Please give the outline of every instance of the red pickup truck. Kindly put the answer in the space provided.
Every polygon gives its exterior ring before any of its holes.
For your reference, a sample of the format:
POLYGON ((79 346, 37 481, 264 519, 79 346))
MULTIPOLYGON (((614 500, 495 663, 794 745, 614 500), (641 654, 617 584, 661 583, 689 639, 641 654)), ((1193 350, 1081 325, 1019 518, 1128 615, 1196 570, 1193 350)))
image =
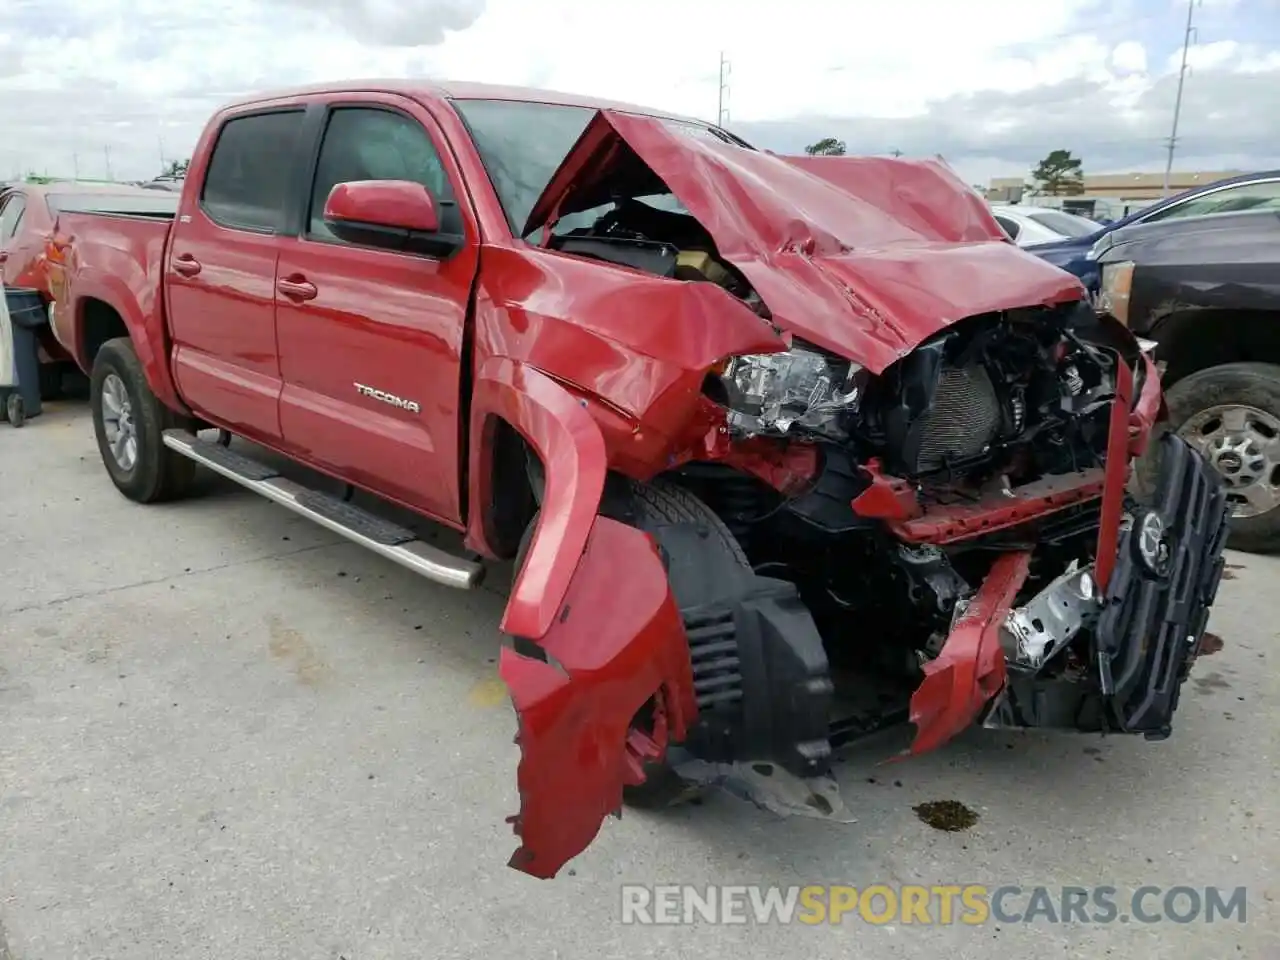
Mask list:
POLYGON ((519 719, 518 869, 547 878, 586 846, 621 803, 666 805, 724 777, 821 812, 829 811, 831 748, 890 723, 914 723, 913 753, 935 747, 974 724, 1166 735, 1221 578, 1227 502, 1213 470, 1180 438, 1148 442, 1163 411, 1158 376, 1142 344, 1117 321, 1092 309, 1078 280, 1010 244, 982 201, 941 162, 775 156, 708 124, 626 105, 518 89, 380 81, 266 95, 219 111, 197 145, 173 223, 126 216, 63 215, 56 229, 65 261, 62 337, 91 376, 93 420, 107 473, 125 496, 142 503, 181 496, 199 463, 442 584, 472 587, 491 561, 515 559, 500 667, 519 719), (282 477, 237 436, 465 535, 466 556, 443 553, 378 511, 282 477), (1144 451, 1159 461, 1152 489, 1131 493, 1131 464, 1144 451))

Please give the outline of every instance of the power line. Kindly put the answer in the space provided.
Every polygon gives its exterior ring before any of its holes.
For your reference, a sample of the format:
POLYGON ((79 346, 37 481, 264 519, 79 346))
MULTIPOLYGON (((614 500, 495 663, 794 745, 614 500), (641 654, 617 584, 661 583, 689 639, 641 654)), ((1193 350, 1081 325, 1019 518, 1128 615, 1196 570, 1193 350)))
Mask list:
POLYGON ((1194 9, 1201 0, 1188 0, 1187 18, 1173 115, 1171 133, 1168 139, 1168 148, 1162 193, 1163 196, 1168 196, 1169 192, 1170 173, 1172 169, 1177 140, 1177 134, 1183 95, 1189 49, 1194 33, 1193 21, 1194 9))

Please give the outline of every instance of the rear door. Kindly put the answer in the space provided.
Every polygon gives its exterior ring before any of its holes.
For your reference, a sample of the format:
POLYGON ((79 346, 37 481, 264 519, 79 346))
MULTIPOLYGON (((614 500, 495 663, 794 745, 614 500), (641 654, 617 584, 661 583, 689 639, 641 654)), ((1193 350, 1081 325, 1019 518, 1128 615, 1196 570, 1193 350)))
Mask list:
POLYGON ((182 398, 197 412, 250 438, 278 444, 281 435, 278 407, 281 382, 275 327, 275 271, 281 234, 287 221, 287 205, 300 159, 298 145, 305 115, 302 104, 287 104, 227 114, 199 147, 191 177, 200 187, 185 194, 165 261, 165 280, 175 379, 182 398))
POLYGON ((362 94, 359 101, 334 97, 313 118, 319 145, 297 231, 281 248, 276 277, 278 339, 283 387, 280 409, 284 440, 298 455, 336 475, 448 522, 461 521, 459 455, 462 348, 469 300, 479 258, 479 233, 457 168, 440 129, 422 105, 398 96, 362 94), (408 180, 425 185, 437 202, 442 237, 455 240, 450 249, 418 254, 360 246, 338 240, 325 225, 322 211, 334 184, 363 180, 408 180))

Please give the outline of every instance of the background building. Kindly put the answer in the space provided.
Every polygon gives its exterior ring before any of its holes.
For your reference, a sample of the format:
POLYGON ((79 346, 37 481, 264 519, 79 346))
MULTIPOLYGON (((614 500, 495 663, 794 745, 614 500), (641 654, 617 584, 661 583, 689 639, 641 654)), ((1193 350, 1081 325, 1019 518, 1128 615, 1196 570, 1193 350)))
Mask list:
MULTIPOLYGON (((1083 193, 1071 196, 1029 196, 1029 179, 1014 177, 992 178, 986 191, 986 198, 992 203, 1021 203, 1032 206, 1053 207, 1100 219, 1115 219, 1162 199, 1164 195, 1164 173, 1119 173, 1115 174, 1086 175, 1083 179, 1083 193)), ((1170 174, 1169 196, 1246 172, 1237 170, 1213 172, 1174 172, 1170 174)))

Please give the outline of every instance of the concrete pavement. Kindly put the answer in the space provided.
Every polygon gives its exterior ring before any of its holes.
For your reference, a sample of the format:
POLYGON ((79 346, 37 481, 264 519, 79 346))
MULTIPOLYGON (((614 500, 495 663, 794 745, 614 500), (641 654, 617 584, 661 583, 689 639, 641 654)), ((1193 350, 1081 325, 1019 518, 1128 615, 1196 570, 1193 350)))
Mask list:
POLYGON ((1236 555, 1211 625, 1224 649, 1198 664, 1169 742, 976 732, 934 755, 890 766, 879 765, 904 739, 894 734, 859 748, 840 765, 842 788, 856 824, 777 819, 725 794, 665 816, 626 811, 558 881, 537 882, 504 866, 516 842, 503 818, 516 810, 514 719, 495 672, 504 575, 470 594, 437 588, 232 485, 207 476, 196 499, 147 509, 123 500, 102 470, 86 411, 62 402, 22 430, 0 428, 0 960, 247 958, 262 960, 525 956, 553 958, 724 957, 1127 957, 1208 959, 1280 957, 1280 680, 1280 560, 1236 555), (894 883, 1248 886, 1247 923, 896 925, 624 927, 619 921, 621 883, 894 883), (972 829, 947 834, 920 822, 913 806, 954 799, 979 815, 972 829))

